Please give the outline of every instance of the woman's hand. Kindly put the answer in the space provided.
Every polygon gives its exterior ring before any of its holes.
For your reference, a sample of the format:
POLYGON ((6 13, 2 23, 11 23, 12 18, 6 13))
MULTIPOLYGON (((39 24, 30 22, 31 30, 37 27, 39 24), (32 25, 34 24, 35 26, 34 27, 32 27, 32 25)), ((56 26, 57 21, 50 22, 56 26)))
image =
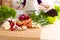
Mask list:
POLYGON ((49 8, 51 6, 47 5, 46 5, 42 3, 40 5, 46 8, 49 8))

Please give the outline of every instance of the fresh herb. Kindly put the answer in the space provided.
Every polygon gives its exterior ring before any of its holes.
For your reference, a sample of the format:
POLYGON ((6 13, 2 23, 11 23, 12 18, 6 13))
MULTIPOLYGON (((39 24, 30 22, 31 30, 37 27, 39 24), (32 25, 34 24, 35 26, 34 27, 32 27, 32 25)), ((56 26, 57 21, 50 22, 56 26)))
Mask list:
POLYGON ((16 11, 14 9, 7 6, 0 6, 0 21, 5 20, 10 17, 14 18, 16 15, 16 11))
POLYGON ((36 13, 34 12, 32 13, 30 17, 31 17, 33 21, 42 25, 42 26, 48 24, 48 21, 45 19, 49 16, 47 15, 46 15, 44 11, 41 10, 39 14, 40 15, 36 15, 36 13))

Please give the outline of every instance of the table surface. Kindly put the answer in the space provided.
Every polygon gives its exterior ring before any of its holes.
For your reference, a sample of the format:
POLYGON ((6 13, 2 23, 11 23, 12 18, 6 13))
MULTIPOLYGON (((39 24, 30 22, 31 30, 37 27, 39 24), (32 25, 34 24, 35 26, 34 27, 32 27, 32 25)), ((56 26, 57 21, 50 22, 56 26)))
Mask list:
POLYGON ((44 28, 42 28, 41 33, 40 39, 43 40, 60 40, 60 23, 58 24, 57 22, 56 24, 52 24, 44 26, 44 28))
POLYGON ((17 31, 12 31, 1 29, 0 30, 0 40, 40 40, 40 29, 30 29, 17 31))

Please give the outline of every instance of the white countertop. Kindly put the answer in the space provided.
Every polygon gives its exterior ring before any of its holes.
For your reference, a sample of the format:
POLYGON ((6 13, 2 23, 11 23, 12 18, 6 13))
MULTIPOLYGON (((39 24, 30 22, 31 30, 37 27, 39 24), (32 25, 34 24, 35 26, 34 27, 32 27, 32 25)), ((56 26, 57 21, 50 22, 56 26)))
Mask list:
POLYGON ((50 25, 48 25, 44 27, 41 31, 41 39, 44 40, 60 40, 60 25, 52 24, 50 25))

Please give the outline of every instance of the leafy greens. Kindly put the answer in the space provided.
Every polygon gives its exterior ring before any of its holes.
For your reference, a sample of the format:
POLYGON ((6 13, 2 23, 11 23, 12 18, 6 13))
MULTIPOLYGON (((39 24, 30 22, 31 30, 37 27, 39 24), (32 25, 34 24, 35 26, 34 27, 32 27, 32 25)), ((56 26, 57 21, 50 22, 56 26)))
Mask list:
POLYGON ((48 15, 47 16, 43 10, 41 10, 39 14, 40 15, 36 15, 36 13, 35 12, 31 13, 30 17, 31 17, 33 21, 42 25, 42 26, 48 24, 48 21, 45 19, 49 16, 48 15))
POLYGON ((14 18, 16 15, 16 11, 14 9, 7 6, 0 6, 0 21, 3 20, 5 20, 10 17, 14 18))

